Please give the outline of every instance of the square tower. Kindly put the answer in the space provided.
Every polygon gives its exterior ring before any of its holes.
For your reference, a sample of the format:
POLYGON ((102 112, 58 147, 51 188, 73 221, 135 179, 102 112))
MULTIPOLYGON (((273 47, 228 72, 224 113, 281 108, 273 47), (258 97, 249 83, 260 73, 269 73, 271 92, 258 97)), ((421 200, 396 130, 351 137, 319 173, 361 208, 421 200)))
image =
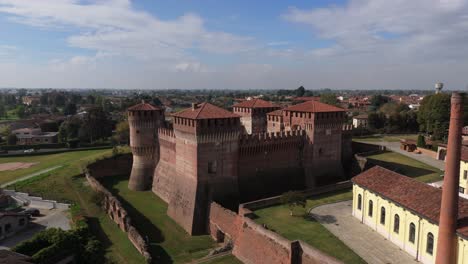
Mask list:
POLYGON ((252 99, 250 100, 246 100, 237 104, 233 105, 233 112, 238 115, 241 116, 240 120, 247 134, 252 134, 263 133, 267 132, 267 113, 271 112, 280 108, 281 107, 276 106, 270 102, 260 99, 252 99))

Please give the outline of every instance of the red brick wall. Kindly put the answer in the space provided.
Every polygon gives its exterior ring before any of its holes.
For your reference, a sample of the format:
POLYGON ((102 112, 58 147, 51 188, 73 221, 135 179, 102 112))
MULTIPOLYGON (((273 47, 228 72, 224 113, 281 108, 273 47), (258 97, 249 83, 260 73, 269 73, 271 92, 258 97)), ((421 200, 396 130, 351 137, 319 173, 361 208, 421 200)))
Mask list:
POLYGON ((295 264, 303 263, 308 264, 322 263, 323 264, 337 264, 341 262, 300 241, 290 241, 271 231, 264 228, 250 219, 241 215, 238 215, 233 212, 226 209, 213 202, 210 207, 210 214, 209 218, 210 226, 210 233, 215 240, 219 237, 220 232, 225 233, 225 239, 231 239, 233 246, 233 254, 239 259, 247 264, 268 264, 272 263, 295 264))
POLYGON ((304 135, 299 132, 284 132, 277 134, 266 134, 246 136, 242 137, 240 141, 238 166, 239 170, 239 186, 241 202, 254 200, 279 194, 287 190, 304 188, 304 172, 302 168, 302 145, 304 141, 304 135))

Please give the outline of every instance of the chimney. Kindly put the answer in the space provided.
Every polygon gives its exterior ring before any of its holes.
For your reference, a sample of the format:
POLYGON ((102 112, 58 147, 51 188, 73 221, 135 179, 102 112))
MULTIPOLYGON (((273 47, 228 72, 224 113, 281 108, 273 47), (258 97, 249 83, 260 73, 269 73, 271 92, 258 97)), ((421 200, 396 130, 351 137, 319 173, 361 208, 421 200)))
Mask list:
POLYGON ((197 107, 196 108, 196 103, 192 103, 192 111, 194 111, 197 107))
POLYGON ((463 107, 463 99, 461 95, 453 92, 451 100, 451 108, 447 154, 444 181, 442 191, 442 198, 440 211, 439 228, 438 240, 436 258, 436 263, 441 264, 456 264, 457 251, 457 241, 456 234, 458 215, 458 199, 459 175, 462 137, 463 107))

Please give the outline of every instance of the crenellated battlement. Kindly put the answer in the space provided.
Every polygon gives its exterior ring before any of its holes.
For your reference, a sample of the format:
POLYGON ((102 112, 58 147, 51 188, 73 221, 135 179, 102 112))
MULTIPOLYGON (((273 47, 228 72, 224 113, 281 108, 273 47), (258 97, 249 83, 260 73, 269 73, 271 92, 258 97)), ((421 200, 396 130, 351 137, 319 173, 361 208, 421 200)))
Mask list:
POLYGON ((297 130, 295 131, 277 132, 256 134, 248 135, 240 135, 239 142, 240 154, 253 154, 261 152, 270 151, 282 150, 290 148, 299 148, 303 145, 305 134, 306 136, 305 130, 297 130))
POLYGON ((158 131, 158 133, 160 137, 162 136, 164 137, 175 138, 175 134, 173 129, 165 128, 159 128, 158 131))
POLYGON ((240 131, 231 131, 229 132, 219 132, 203 134, 200 134, 196 136, 198 144, 199 143, 208 143, 218 141, 230 141, 238 139, 240 131))
POLYGON ((344 132, 351 132, 353 129, 353 125, 351 124, 344 124, 342 130, 344 132))

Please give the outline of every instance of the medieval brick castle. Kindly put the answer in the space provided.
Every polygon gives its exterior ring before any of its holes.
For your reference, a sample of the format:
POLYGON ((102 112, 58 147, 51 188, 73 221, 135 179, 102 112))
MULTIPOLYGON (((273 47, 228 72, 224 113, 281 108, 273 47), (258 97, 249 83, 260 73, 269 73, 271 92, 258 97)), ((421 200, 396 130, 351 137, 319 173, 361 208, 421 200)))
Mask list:
POLYGON ((341 180, 344 176, 344 168, 352 156, 351 145, 350 126, 344 125, 345 111, 340 108, 314 101, 310 101, 281 109, 269 102, 259 99, 255 99, 242 102, 233 106, 233 113, 208 103, 194 104, 190 108, 172 115, 172 124, 165 121, 164 109, 143 102, 128 109, 128 117, 130 128, 130 144, 133 155, 133 165, 128 187, 133 190, 151 190, 168 204, 168 214, 190 234, 206 233, 208 212, 210 202, 215 201, 229 207, 229 205, 280 194, 289 190, 309 188, 341 180))

